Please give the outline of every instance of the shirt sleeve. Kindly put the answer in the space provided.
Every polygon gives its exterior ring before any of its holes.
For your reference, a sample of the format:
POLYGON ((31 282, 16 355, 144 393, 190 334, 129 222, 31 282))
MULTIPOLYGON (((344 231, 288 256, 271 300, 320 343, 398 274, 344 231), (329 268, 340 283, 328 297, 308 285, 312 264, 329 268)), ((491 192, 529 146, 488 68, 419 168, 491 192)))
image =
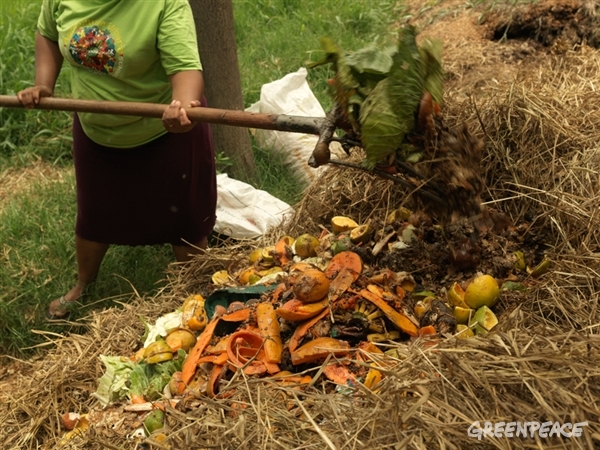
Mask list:
POLYGON ((163 16, 159 24, 157 44, 161 57, 161 63, 168 76, 182 71, 191 70, 202 70, 199 54, 195 26, 191 8, 187 0, 166 0, 163 16))
POLYGON ((41 35, 54 42, 58 42, 58 32, 55 18, 59 0, 43 0, 43 2, 37 25, 39 31, 41 35))

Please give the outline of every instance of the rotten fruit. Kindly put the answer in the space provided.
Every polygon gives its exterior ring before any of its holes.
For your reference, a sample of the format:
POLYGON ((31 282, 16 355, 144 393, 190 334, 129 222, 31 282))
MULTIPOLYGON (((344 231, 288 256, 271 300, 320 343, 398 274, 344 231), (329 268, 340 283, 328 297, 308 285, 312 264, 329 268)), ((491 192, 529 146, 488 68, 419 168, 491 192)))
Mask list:
POLYGON ((483 306, 491 307, 498 301, 500 292, 497 281, 490 275, 479 275, 469 285, 465 291, 464 301, 471 309, 478 309, 483 306))

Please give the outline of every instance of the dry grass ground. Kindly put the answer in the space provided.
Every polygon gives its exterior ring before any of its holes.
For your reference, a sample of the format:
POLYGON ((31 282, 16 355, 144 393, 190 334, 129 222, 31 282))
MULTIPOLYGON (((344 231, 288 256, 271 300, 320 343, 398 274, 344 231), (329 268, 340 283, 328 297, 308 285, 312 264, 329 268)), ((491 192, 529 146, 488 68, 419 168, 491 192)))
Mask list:
POLYGON ((25 168, 9 168, 0 173, 0 212, 10 197, 15 196, 30 189, 32 184, 42 184, 50 182, 61 182, 64 178, 65 170, 71 171, 73 169, 67 169, 59 168, 50 164, 41 161, 25 168))

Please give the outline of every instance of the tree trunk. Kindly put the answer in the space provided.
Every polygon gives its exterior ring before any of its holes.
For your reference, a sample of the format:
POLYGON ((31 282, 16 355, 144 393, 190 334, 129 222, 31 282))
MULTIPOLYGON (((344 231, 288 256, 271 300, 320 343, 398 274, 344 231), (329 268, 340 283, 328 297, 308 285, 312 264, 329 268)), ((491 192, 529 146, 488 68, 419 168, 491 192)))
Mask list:
MULTIPOLYGON (((203 66, 203 73, 205 81, 205 94, 209 107, 233 110, 243 110, 244 106, 237 54, 232 0, 189 0, 194 17, 200 55, 203 66)), ((222 125, 211 125, 216 152, 225 154, 234 164, 227 170, 232 177, 240 180, 249 181, 256 179, 256 167, 249 133, 246 128, 231 127, 222 125)))

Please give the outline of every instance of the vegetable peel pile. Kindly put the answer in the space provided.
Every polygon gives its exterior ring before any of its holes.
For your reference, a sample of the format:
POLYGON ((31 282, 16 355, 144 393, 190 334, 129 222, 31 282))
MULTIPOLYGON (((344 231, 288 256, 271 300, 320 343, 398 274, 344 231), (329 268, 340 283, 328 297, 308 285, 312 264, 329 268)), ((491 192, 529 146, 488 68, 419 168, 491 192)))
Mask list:
MULTIPOLYGON (((351 393, 364 388, 377 392, 395 360, 392 340, 398 345, 408 345, 416 339, 426 339, 426 345, 433 345, 441 339, 455 336, 459 339, 490 334, 500 321, 493 310, 506 292, 525 288, 535 268, 539 277, 550 268, 546 259, 533 269, 522 268, 523 253, 511 256, 514 275, 505 276, 501 286, 493 276, 479 273, 461 283, 456 282, 443 289, 428 290, 406 271, 396 271, 376 265, 366 255, 385 242, 387 247, 380 253, 406 252, 422 242, 421 230, 407 222, 415 215, 404 208, 391 216, 401 227, 392 238, 380 237, 382 232, 371 232, 340 250, 336 243, 349 238, 353 231, 366 225, 342 216, 332 217, 330 229, 317 236, 304 234, 300 240, 284 235, 273 245, 248 254, 246 259, 217 272, 204 293, 190 295, 179 310, 161 317, 146 331, 156 339, 145 343, 135 354, 127 357, 101 356, 107 372, 100 378, 96 396, 104 408, 121 403, 124 411, 134 412, 139 416, 137 433, 141 436, 165 435, 164 414, 155 413, 172 407, 184 411, 196 402, 210 398, 225 399, 234 393, 227 383, 237 375, 268 379, 272 383, 299 388, 325 381, 342 392, 351 393), (164 329, 165 316, 175 325, 172 329, 164 329), (317 368, 317 375, 306 375, 317 368)), ((93 414, 88 414, 88 421, 93 425, 93 414)))

